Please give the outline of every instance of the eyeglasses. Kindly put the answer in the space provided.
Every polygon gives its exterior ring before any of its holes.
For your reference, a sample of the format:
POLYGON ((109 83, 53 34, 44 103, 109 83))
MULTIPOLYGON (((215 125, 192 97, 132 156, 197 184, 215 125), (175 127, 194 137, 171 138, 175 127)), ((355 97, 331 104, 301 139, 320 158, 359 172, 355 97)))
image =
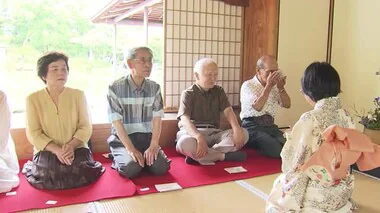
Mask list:
POLYGON ((153 60, 152 58, 147 58, 149 59, 143 58, 135 58, 134 60, 138 63, 144 65, 148 63, 152 64, 153 60))

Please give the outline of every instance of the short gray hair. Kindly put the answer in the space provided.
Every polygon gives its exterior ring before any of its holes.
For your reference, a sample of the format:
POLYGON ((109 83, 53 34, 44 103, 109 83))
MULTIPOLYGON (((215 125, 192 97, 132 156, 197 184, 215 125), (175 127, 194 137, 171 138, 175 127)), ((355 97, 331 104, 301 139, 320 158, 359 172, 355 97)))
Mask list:
POLYGON ((195 63, 193 71, 195 72, 193 73, 198 73, 202 72, 205 66, 206 65, 211 64, 215 64, 213 65, 217 66, 217 64, 215 60, 211 58, 203 58, 199 60, 195 63))
POLYGON ((143 46, 138 46, 140 47, 135 47, 129 50, 125 59, 125 61, 127 61, 131 59, 135 59, 136 57, 137 51, 141 50, 145 50, 149 52, 150 52, 150 53, 153 57, 153 53, 152 51, 149 47, 143 46))
POLYGON ((138 46, 140 47, 135 47, 128 50, 127 54, 123 62, 123 67, 126 69, 128 69, 128 66, 127 61, 133 59, 137 58, 136 57, 137 51, 141 50, 145 50, 148 51, 153 57, 153 53, 152 51, 149 47, 143 46, 138 46))

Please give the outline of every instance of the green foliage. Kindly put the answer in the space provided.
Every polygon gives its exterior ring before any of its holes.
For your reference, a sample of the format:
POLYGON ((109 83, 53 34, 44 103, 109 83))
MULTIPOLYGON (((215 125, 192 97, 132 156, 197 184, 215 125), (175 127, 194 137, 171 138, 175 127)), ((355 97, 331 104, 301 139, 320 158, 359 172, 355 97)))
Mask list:
POLYGON ((160 37, 153 37, 149 42, 149 47, 152 49, 154 57, 154 63, 162 64, 163 60, 163 43, 160 37))
POLYGON ((71 39, 82 35, 90 29, 89 21, 83 17, 79 16, 80 13, 77 8, 63 9, 64 8, 68 8, 67 2, 58 4, 51 1, 15 1, 13 7, 18 7, 18 8, 10 11, 14 11, 10 15, 9 22, 7 22, 8 28, 12 36, 11 44, 15 46, 26 46, 28 45, 38 50, 42 53, 51 50, 65 50, 66 53, 73 56, 84 56, 88 53, 88 48, 83 48, 82 44, 72 42, 71 39))
POLYGON ((360 119, 359 123, 360 123, 365 127, 368 129, 376 130, 380 130, 380 97, 376 97, 373 102, 374 102, 375 108, 367 113, 364 112, 364 110, 362 110, 362 113, 358 113, 354 106, 354 109, 356 113, 356 114, 360 119))
MULTIPOLYGON (((118 76, 125 75, 126 71, 120 67, 124 57, 123 53, 131 47, 143 45, 143 26, 118 25, 116 73, 114 69, 112 59, 114 38, 112 25, 91 23, 90 18, 103 7, 107 4, 109 0, 96 0, 90 1, 82 0, 0 0, 0 47, 6 47, 6 60, 0 60, 0 77, 7 80, 1 81, 2 86, 7 89, 8 94, 14 104, 13 111, 23 111, 26 96, 32 92, 45 86, 37 76, 36 63, 39 57, 45 52, 55 50, 65 52, 69 57, 70 72, 68 86, 84 90, 90 101, 90 106, 98 107, 99 103, 103 103, 106 96, 108 84, 118 76)), ((163 78, 162 68, 163 54, 163 34, 160 28, 149 28, 149 46, 153 50, 155 67, 159 70, 151 77, 162 84, 163 78)))
MULTIPOLYGON (((48 51, 54 50, 63 51, 71 57, 87 57, 100 60, 105 60, 112 64, 113 36, 113 25, 108 25, 94 24, 90 22, 90 17, 86 16, 85 11, 89 10, 89 2, 85 0, 67 0, 63 1, 55 0, 36 0, 32 1, 22 0, 14 0, 10 1, 6 5, 7 0, 2 0, 0 4, 9 6, 7 15, 0 14, 0 43, 7 44, 13 47, 28 48, 33 48, 41 54, 48 51)), ((130 27, 128 30, 122 29, 126 27, 121 24, 118 28, 118 53, 122 53, 126 49, 134 46, 143 42, 142 37, 138 34, 143 33, 142 26, 138 27, 130 27)), ((162 64, 163 45, 162 38, 162 34, 150 30, 149 46, 153 49, 155 63, 162 64)), ((92 9, 91 15, 94 15, 97 10, 92 9)), ((104 7, 105 1, 96 1, 101 2, 104 7)))

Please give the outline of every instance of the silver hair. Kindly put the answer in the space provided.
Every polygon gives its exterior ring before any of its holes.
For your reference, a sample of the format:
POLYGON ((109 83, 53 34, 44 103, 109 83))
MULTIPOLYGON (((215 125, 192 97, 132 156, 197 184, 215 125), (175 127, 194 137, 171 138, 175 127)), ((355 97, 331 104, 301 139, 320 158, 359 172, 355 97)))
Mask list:
POLYGON ((206 65, 211 64, 215 64, 213 65, 217 66, 217 64, 215 60, 211 58, 203 58, 199 60, 195 63, 193 71, 195 72, 193 73, 201 73, 206 65))
POLYGON ((135 47, 129 50, 127 55, 125 59, 128 60, 137 58, 136 57, 137 51, 141 50, 145 50, 149 52, 152 56, 153 54, 152 50, 148 47, 144 46, 139 46, 141 47, 135 47))
POLYGON ((129 49, 124 61, 124 68, 128 68, 127 61, 133 59, 137 58, 136 57, 137 51, 141 50, 145 50, 148 51, 153 57, 153 53, 152 51, 149 47, 143 46, 138 46, 140 47, 135 47, 131 49, 129 49))

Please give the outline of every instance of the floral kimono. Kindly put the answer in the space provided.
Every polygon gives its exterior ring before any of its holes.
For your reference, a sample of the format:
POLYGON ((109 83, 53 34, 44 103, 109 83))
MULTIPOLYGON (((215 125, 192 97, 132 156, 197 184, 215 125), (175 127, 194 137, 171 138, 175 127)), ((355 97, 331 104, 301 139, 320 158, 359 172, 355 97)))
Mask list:
POLYGON ((267 202, 266 213, 289 212, 321 213, 323 212, 346 213, 351 212, 352 203, 349 200, 352 194, 354 185, 354 176, 347 171, 347 176, 329 187, 325 187, 315 181, 310 179, 306 174, 300 171, 300 167, 318 150, 323 141, 322 133, 329 126, 335 124, 345 128, 355 128, 353 120, 341 106, 339 97, 333 97, 320 100, 316 104, 313 110, 303 114, 300 119, 295 125, 291 133, 287 135, 287 140, 281 153, 282 161, 282 173, 275 181, 271 192, 267 202))

